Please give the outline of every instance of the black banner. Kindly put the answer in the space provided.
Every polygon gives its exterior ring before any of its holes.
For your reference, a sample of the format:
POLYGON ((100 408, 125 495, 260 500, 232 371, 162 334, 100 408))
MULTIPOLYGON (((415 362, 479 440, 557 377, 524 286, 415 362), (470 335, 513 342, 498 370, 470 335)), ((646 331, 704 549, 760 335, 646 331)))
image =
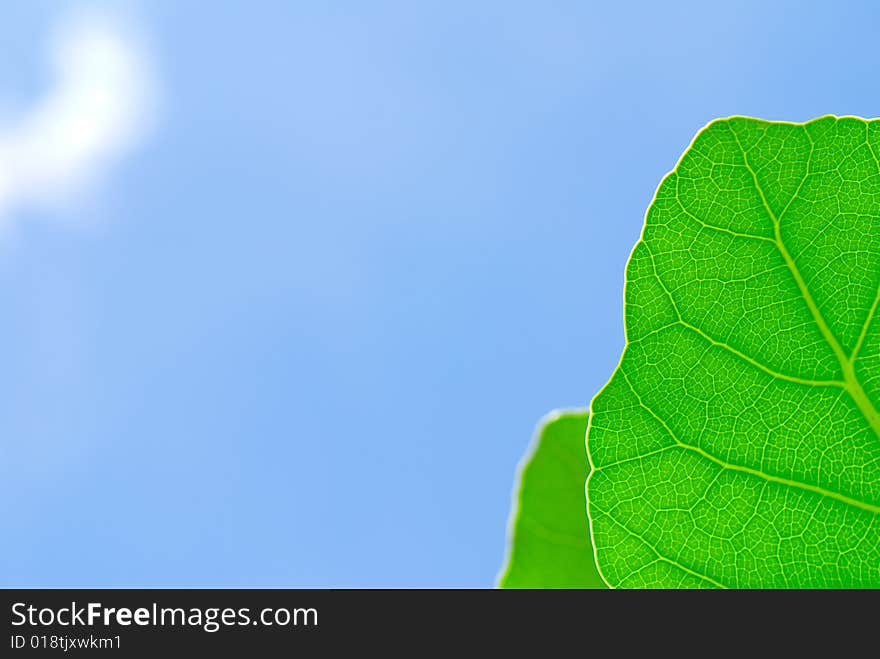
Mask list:
POLYGON ((64 656, 68 654, 100 653, 109 656, 203 656, 211 651, 238 656, 272 656, 308 650, 324 655, 335 651, 400 649, 420 653, 425 649, 466 650, 476 642, 500 649, 537 643, 549 651, 583 648, 585 654, 598 654, 598 648, 610 642, 622 653, 639 646, 678 649, 703 636, 728 649, 761 637, 765 650, 775 637, 788 649, 795 637, 840 631, 848 638, 873 629, 878 592, 812 591, 731 591, 725 592, 639 591, 358 590, 1 590, 7 633, 0 656, 64 656))

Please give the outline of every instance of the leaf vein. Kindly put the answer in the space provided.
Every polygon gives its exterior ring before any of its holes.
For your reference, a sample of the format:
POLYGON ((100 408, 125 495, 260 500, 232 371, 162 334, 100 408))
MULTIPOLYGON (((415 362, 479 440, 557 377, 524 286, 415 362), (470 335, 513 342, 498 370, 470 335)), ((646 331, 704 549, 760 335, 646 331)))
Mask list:
MULTIPOLYGON (((775 378, 809 386, 828 387, 846 387, 845 382, 836 380, 821 381, 793 376, 776 371, 726 343, 715 339, 699 328, 684 320, 672 295, 659 273, 656 264, 653 252, 647 243, 643 243, 651 260, 654 276, 669 300, 673 310, 677 317, 678 321, 657 329, 665 329, 674 325, 678 324, 696 333, 712 345, 726 350, 753 366, 775 378)), ((647 338, 650 334, 630 342, 635 343, 647 338)))
POLYGON ((596 512, 600 513, 632 537, 639 541, 655 555, 659 560, 667 563, 689 574, 712 584, 721 589, 727 589, 728 587, 718 581, 683 564, 679 561, 663 554, 650 542, 640 535, 633 531, 606 511, 598 507, 595 507, 596 512))
POLYGON ((625 373, 621 373, 624 380, 636 398, 640 406, 648 412, 665 430, 678 447, 693 452, 723 468, 732 471, 740 472, 782 485, 806 491, 841 502, 850 506, 876 514, 880 514, 880 505, 871 504, 820 486, 802 482, 792 479, 767 473, 761 470, 728 462, 717 457, 698 446, 684 442, 673 432, 664 419, 657 414, 650 406, 646 404, 625 373))

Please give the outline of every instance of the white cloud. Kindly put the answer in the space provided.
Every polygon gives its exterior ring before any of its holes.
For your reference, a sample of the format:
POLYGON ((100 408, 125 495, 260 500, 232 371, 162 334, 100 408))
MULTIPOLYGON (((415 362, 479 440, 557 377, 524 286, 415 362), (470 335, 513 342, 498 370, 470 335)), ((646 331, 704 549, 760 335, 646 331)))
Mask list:
POLYGON ((141 141, 150 125, 156 105, 155 86, 145 49, 117 18, 92 14, 68 18, 59 24, 50 41, 50 54, 53 75, 48 92, 35 106, 21 116, 0 122, 0 224, 7 224, 12 213, 20 207, 54 205, 68 202, 92 188, 115 162, 141 141))

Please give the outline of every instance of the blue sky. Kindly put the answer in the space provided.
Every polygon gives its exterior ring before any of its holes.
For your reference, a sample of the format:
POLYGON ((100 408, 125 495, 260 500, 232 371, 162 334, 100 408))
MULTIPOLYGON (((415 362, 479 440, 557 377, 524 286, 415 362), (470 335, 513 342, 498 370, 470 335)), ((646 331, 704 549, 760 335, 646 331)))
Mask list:
MULTIPOLYGON (((162 94, 153 130, 90 189, 88 201, 50 207, 22 204, 0 237, 0 352, 0 503, 4 525, 0 585, 32 586, 491 586, 501 564, 514 470, 538 419, 555 406, 584 406, 612 372, 622 347, 623 269, 656 186, 700 128, 714 117, 738 114, 797 121, 828 113, 877 116, 876 33, 880 10, 871 2, 588 3, 584 2, 318 2, 188 3, 167 1, 125 5, 127 19, 143 39, 162 94)), ((0 110, 27 108, 47 93, 46 38, 62 12, 79 4, 39 0, 4 8, 0 28, 0 110)))

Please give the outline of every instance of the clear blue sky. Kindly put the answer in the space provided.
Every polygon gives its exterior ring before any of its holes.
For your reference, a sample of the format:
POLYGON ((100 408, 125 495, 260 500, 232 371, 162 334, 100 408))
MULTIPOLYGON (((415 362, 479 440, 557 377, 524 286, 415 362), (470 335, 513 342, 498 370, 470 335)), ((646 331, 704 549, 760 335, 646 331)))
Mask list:
MULTIPOLYGON (((143 2, 136 13, 156 59, 164 98, 161 123, 143 147, 121 163, 96 194, 88 225, 64 223, 64 210, 21 210, 14 239, 0 244, 0 355, 0 494, 2 586, 491 586, 502 561, 513 473, 538 418, 556 406, 584 406, 612 372, 622 347, 622 273, 653 192, 698 129, 714 117, 738 114, 797 121, 828 113, 878 116, 877 38, 880 10, 873 2, 522 2, 166 2, 143 2)), ((47 84, 42 40, 62 3, 39 0, 0 12, 0 97, 25 104, 47 84)))

